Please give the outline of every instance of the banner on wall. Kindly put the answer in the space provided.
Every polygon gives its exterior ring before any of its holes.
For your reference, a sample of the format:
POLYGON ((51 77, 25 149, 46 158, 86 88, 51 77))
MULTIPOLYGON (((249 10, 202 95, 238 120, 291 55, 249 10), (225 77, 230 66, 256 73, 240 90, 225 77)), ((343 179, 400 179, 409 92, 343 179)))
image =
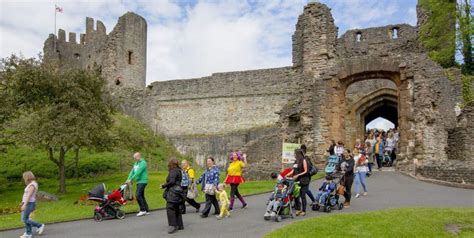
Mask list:
POLYGON ((294 163, 295 161, 295 155, 294 153, 295 149, 299 149, 301 146, 301 144, 291 143, 283 143, 282 152, 282 163, 285 164, 294 163))

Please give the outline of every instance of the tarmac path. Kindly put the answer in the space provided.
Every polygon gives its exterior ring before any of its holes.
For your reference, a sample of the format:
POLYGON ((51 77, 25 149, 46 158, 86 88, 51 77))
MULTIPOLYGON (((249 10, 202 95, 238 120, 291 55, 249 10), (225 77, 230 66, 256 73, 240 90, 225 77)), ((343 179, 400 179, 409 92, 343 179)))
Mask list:
MULTIPOLYGON (((142 217, 137 217, 133 214, 128 214, 124 220, 108 220, 100 222, 96 222, 92 219, 46 225, 43 235, 34 237, 57 238, 94 237, 106 238, 111 237, 197 237, 215 237, 224 238, 261 237, 268 232, 295 221, 312 217, 351 212, 360 212, 390 208, 413 207, 474 207, 474 190, 449 187, 418 181, 397 172, 384 171, 376 172, 367 180, 368 186, 368 197, 352 198, 351 207, 347 209, 332 211, 330 214, 308 210, 306 216, 285 219, 281 222, 265 221, 263 216, 269 194, 265 194, 246 197, 246 201, 250 205, 245 209, 240 209, 240 202, 236 199, 236 205, 230 219, 217 220, 213 215, 204 219, 199 217, 192 207, 188 208, 188 213, 183 216, 185 229, 171 235, 167 234, 167 219, 165 210, 152 211, 150 215, 142 217)), ((0 232, 0 238, 19 237, 25 229, 17 229, 0 232)), ((311 183, 310 188, 314 193, 323 181, 319 180, 311 183)))

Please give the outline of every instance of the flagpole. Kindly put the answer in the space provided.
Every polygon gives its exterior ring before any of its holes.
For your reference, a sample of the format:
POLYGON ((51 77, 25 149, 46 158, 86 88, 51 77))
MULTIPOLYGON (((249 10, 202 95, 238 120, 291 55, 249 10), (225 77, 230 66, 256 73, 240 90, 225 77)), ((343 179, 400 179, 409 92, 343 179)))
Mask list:
POLYGON ((54 9, 54 31, 53 33, 55 37, 54 38, 54 51, 56 54, 56 41, 58 36, 55 34, 57 34, 56 29, 56 21, 57 7, 55 4, 54 9))

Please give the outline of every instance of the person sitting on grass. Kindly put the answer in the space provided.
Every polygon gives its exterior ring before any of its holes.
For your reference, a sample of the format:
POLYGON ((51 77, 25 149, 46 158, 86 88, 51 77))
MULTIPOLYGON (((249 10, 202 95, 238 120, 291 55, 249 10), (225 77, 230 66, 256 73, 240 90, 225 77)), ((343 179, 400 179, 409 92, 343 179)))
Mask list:
POLYGON ((227 218, 230 217, 230 213, 228 208, 229 204, 229 199, 225 190, 225 185, 221 183, 220 183, 215 190, 216 195, 220 203, 220 214, 216 216, 219 220, 223 218, 227 218))
POLYGON ((286 197, 287 193, 287 186, 285 186, 281 180, 280 180, 277 185, 275 189, 275 190, 270 197, 267 207, 266 213, 265 213, 264 217, 276 216, 278 211, 281 206, 283 206, 283 199, 286 197))
POLYGON ((333 181, 333 177, 330 175, 328 175, 324 178, 326 179, 321 186, 317 195, 316 194, 316 198, 318 201, 320 206, 324 206, 327 198, 330 194, 332 192, 336 189, 336 185, 333 181))

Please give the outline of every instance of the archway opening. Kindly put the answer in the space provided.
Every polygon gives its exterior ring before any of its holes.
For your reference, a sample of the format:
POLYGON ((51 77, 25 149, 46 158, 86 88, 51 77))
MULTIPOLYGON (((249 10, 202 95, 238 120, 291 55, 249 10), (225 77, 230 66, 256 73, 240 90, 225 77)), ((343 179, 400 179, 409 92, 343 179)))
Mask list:
POLYGON ((366 124, 365 129, 367 131, 373 129, 381 129, 386 131, 390 129, 395 128, 395 124, 388 120, 382 117, 379 117, 375 119, 366 124))

